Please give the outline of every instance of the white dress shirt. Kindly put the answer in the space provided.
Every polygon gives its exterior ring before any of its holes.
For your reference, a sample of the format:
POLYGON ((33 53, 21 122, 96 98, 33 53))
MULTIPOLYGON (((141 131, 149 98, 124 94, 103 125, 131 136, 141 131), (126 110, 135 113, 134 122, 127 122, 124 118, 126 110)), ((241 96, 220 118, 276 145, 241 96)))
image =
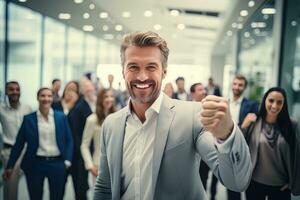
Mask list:
POLYGON ((0 106, 0 123, 2 127, 3 135, 3 142, 7 144, 14 145, 18 131, 22 123, 24 115, 28 114, 32 111, 30 107, 26 105, 20 104, 18 105, 17 109, 12 108, 8 103, 0 106))
POLYGON ((121 198, 123 200, 132 200, 149 199, 153 199, 152 176, 153 147, 158 116, 163 96, 162 91, 159 96, 156 100, 146 112, 145 114, 146 120, 143 124, 135 114, 130 109, 130 104, 127 105, 128 111, 123 148, 123 158, 122 167, 121 182, 122 180, 121 189, 122 194, 121 198))
POLYGON ((60 152, 57 145, 55 127, 54 117, 54 113, 52 109, 51 108, 48 114, 48 121, 44 118, 39 110, 37 112, 38 131, 39 141, 39 146, 37 151, 37 155, 40 156, 49 156, 47 157, 54 156, 59 156, 60 152))
POLYGON ((94 113, 87 118, 83 133, 81 147, 81 153, 84 160, 85 166, 87 170, 92 168, 94 165, 99 166, 100 158, 100 137, 101 127, 98 123, 97 115, 94 113), (93 141, 94 146, 94 150, 93 157, 92 156, 90 150, 91 141, 93 141))
MULTIPOLYGON (((146 120, 143 124, 136 115, 130 110, 130 101, 127 106, 128 111, 125 132, 123 147, 122 171, 121 174, 121 200, 149 200, 153 199, 154 189, 152 186, 153 149, 155 138, 155 132, 160 109, 163 99, 162 91, 157 99, 145 113, 146 120)), ((214 142, 215 145, 220 153, 228 153, 232 145, 235 131, 237 130, 235 125, 234 128, 230 136, 224 141, 213 140, 207 142, 214 142)), ((197 141, 196 145, 198 149, 202 149, 200 147, 197 141)))
POLYGON ((240 96, 240 98, 236 100, 235 101, 233 97, 230 98, 230 111, 232 118, 232 119, 237 125, 239 122, 239 117, 241 105, 243 97, 244 96, 240 96))

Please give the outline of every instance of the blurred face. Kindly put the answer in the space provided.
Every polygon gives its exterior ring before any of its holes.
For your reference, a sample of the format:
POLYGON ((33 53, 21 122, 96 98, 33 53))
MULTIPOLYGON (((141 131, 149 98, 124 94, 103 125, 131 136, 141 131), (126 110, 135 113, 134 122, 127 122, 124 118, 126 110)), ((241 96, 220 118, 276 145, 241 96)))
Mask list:
POLYGON ((104 95, 103 103, 103 107, 108 110, 109 109, 114 105, 114 103, 115 99, 112 91, 111 90, 107 91, 104 95))
POLYGON ((284 102, 284 98, 282 94, 279 92, 274 91, 270 93, 269 94, 266 99, 265 104, 266 109, 268 117, 277 117, 278 115, 281 111, 283 107, 284 102))
POLYGON ((171 84, 166 84, 164 89, 164 93, 170 97, 172 98, 173 94, 174 90, 173 92, 173 88, 171 84))
POLYGON ((232 89, 233 95, 236 97, 240 97, 243 93, 245 89, 245 81, 240 79, 235 79, 233 80, 232 89))
POLYGON ((72 82, 73 83, 68 84, 66 90, 67 91, 72 91, 77 92, 78 90, 77 85, 76 84, 72 82))
POLYGON ((179 80, 176 82, 178 90, 183 91, 184 89, 185 84, 184 80, 179 80))
POLYGON ((150 104, 154 102, 158 96, 161 88, 162 81, 165 76, 166 72, 162 67, 161 53, 158 47, 143 47, 129 46, 125 51, 124 56, 123 77, 124 77, 127 89, 131 97, 133 102, 144 104, 150 104))
POLYGON ((111 75, 108 75, 108 82, 111 84, 112 83, 114 79, 113 75, 109 74, 111 75))
POLYGON ((50 109, 51 107, 51 105, 53 101, 53 96, 52 91, 48 89, 45 89, 41 91, 37 99, 39 103, 39 107, 45 109, 50 109))
POLYGON ((95 99, 94 98, 95 93, 95 89, 93 83, 91 81, 87 80, 85 82, 84 80, 83 87, 83 95, 87 98, 91 100, 95 99))
POLYGON ((10 83, 10 85, 9 83, 6 89, 6 95, 8 96, 9 102, 14 103, 18 103, 20 98, 20 89, 19 85, 14 83, 10 83))
POLYGON ((198 85, 195 87, 195 91, 196 92, 192 93, 193 98, 195 101, 199 101, 199 102, 206 97, 206 91, 203 85, 198 85))
POLYGON ((58 92, 60 90, 61 86, 61 81, 56 81, 53 85, 53 91, 58 92))

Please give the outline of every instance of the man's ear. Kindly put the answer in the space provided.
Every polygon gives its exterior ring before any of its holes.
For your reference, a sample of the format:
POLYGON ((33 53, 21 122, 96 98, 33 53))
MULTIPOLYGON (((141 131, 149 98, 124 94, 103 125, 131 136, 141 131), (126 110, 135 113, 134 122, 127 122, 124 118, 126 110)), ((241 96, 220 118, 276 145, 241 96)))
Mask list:
POLYGON ((167 73, 167 69, 163 69, 163 79, 166 77, 167 73))

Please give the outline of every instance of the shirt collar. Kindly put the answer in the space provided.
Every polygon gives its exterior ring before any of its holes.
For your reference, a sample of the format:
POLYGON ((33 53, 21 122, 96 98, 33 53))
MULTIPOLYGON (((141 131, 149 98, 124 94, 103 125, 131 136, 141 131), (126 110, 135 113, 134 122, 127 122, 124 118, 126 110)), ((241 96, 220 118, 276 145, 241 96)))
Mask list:
POLYGON ((236 103, 241 104, 242 101, 244 97, 242 94, 235 102, 233 95, 232 94, 230 101, 231 102, 232 102, 236 103))
MULTIPOLYGON (((51 107, 48 114, 48 118, 50 116, 51 118, 54 114, 54 112, 52 108, 51 107)), ((37 111, 37 115, 38 117, 42 117, 42 114, 39 109, 37 111)))
MULTIPOLYGON (((161 105, 162 104, 163 96, 164 96, 162 92, 160 90, 160 93, 158 97, 150 107, 151 108, 148 108, 146 112, 149 110, 153 110, 155 112, 159 114, 161 105)), ((126 107, 126 114, 127 116, 132 114, 131 103, 131 98, 130 98, 126 107)))

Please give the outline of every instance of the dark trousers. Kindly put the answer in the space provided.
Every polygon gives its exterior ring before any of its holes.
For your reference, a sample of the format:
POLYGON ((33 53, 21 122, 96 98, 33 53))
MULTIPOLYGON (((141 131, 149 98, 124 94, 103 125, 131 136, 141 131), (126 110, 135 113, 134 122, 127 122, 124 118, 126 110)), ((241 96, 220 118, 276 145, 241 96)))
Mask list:
POLYGON ((74 154, 74 155, 71 168, 70 167, 70 172, 72 176, 74 190, 75 192, 75 196, 76 200, 86 200, 87 198, 87 190, 89 189, 88 180, 88 172, 85 168, 83 159, 80 152, 78 152, 74 154))
MULTIPOLYGON (((207 187, 207 184, 208 174, 210 170, 210 169, 204 161, 201 161, 200 163, 200 167, 199 171, 201 180, 203 185, 206 191, 207 187)), ((212 173, 212 180, 210 190, 210 194, 211 200, 214 200, 216 195, 216 188, 218 180, 217 177, 215 177, 212 173)))
POLYGON ((31 200, 41 200, 43 196, 43 187, 44 179, 48 177, 49 186, 50 200, 62 200, 63 198, 64 189, 65 185, 65 168, 64 161, 62 160, 42 160, 38 159, 38 160, 34 165, 30 171, 24 171, 25 175, 29 194, 31 200))
POLYGON ((232 191, 228 189, 227 190, 227 198, 228 196, 227 200, 241 200, 241 193, 239 192, 232 191))
POLYGON ((267 196, 268 198, 268 200, 290 200, 291 198, 290 190, 289 189, 283 190, 285 191, 280 191, 280 188, 283 186, 270 186, 256 182, 252 180, 247 190, 246 191, 246 196, 247 200, 265 200, 267 196))

